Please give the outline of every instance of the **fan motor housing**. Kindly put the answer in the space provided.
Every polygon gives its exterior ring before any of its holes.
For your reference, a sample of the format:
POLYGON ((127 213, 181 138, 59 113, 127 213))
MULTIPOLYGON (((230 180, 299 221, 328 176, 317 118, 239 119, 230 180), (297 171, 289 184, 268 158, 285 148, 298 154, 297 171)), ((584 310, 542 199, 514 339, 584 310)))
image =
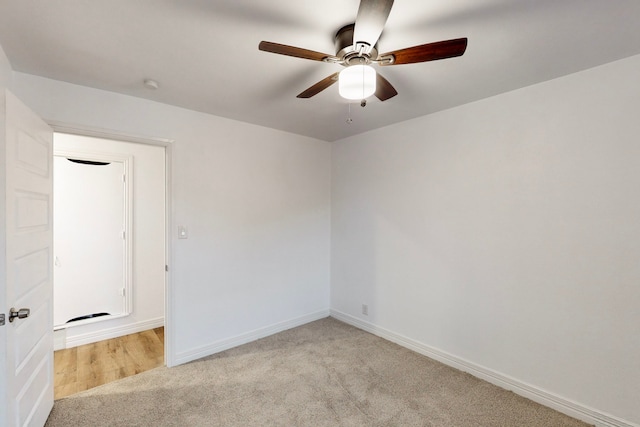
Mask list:
POLYGON ((369 64, 378 57, 377 44, 374 46, 369 54, 361 54, 355 49, 353 39, 355 24, 348 24, 336 32, 335 41, 336 57, 341 59, 344 63, 345 66, 359 64, 369 64))

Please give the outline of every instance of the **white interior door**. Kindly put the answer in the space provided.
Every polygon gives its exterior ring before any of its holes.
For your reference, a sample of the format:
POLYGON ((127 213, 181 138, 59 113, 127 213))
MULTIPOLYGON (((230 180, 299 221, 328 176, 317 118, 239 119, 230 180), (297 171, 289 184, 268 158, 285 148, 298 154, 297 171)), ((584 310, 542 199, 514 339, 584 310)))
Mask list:
POLYGON ((6 414, 0 414, 0 424, 10 426, 43 426, 53 406, 53 364, 52 261, 53 239, 52 214, 53 209, 52 150, 53 133, 49 127, 14 96, 7 91, 6 103, 6 305, 30 310, 29 316, 6 321, 6 367, 6 414))
POLYGON ((125 314, 126 243, 124 234, 126 217, 125 170, 125 163, 116 161, 102 162, 84 159, 54 155, 54 162, 54 317, 54 328, 78 324, 69 320, 100 313, 119 315, 125 314))

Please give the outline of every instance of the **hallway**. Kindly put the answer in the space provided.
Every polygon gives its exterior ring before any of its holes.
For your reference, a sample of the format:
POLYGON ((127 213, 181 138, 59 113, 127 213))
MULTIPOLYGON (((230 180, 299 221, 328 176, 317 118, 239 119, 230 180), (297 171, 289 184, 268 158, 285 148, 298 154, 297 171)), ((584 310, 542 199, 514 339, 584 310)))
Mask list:
POLYGON ((54 399, 59 399, 94 387, 143 372, 164 365, 164 327, 154 329, 94 343, 57 351, 54 354, 54 399))

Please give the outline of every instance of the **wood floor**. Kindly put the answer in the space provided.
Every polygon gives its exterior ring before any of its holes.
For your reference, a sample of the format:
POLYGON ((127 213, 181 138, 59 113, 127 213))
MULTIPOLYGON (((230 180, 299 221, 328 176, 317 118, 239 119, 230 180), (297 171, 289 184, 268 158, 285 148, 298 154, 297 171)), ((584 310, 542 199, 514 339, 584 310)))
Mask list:
POLYGON ((103 341, 54 352, 54 398, 58 399, 113 381, 137 374, 164 365, 164 328, 160 327, 151 330, 103 341))

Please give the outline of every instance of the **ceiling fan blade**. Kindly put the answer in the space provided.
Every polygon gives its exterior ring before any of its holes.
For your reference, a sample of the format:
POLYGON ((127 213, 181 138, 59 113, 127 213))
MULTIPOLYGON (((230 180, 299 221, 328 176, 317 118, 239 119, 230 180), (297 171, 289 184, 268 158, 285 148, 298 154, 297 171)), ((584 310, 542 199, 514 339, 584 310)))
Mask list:
POLYGON ((300 58, 321 61, 326 58, 332 57, 332 55, 310 50, 287 45, 264 41, 259 42, 259 50, 263 51, 300 58))
POLYGON ((297 98, 309 98, 319 93, 332 85, 338 81, 339 72, 336 72, 315 84, 310 87, 298 95, 297 94, 297 98))
POLYGON ((383 77, 380 73, 377 73, 376 82, 376 90, 375 95, 380 101, 384 101, 397 95, 398 93, 394 87, 390 84, 388 80, 383 77))
POLYGON ((362 50, 362 53, 369 53, 376 44, 383 30, 391 10, 394 0, 361 0, 355 23, 353 44, 356 50, 362 50))
POLYGON ((398 50, 380 55, 378 59, 380 60, 379 65, 383 66, 390 65, 395 65, 417 63, 437 60, 460 56, 464 54, 467 46, 467 38, 461 38, 426 44, 398 50), (388 62, 383 59, 393 56, 393 61, 388 62))

